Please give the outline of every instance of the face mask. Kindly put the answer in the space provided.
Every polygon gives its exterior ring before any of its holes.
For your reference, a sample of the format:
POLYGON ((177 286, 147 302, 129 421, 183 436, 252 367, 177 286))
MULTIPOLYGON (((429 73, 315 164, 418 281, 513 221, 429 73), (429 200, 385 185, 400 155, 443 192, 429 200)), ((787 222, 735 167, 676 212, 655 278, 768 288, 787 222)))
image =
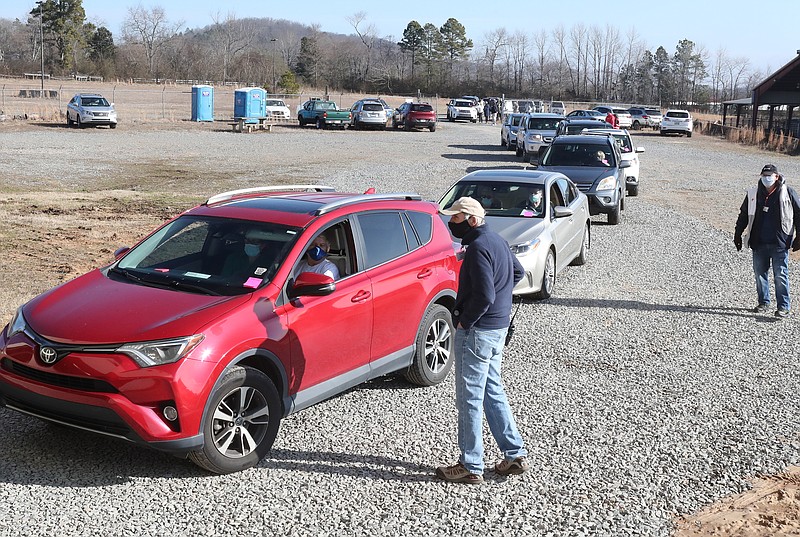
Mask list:
POLYGON ((530 202, 534 205, 539 205, 541 201, 541 196, 539 195, 532 195, 530 198, 530 202))
POLYGON ((492 202, 492 199, 488 197, 482 197, 481 199, 481 203, 485 208, 489 208, 492 202))
POLYGON ((307 254, 311 260, 315 261, 319 261, 323 259, 327 254, 322 248, 318 246, 314 246, 314 247, 308 250, 307 254))
POLYGON ((466 219, 460 223, 448 222, 448 226, 450 230, 454 237, 461 239, 470 231, 471 227, 469 223, 468 219, 466 219))
POLYGON ((244 250, 247 256, 252 257, 253 257, 257 256, 260 252, 260 250, 259 245, 255 244, 245 244, 244 246, 244 250))
POLYGON ((776 180, 776 179, 775 175, 771 175, 765 176, 762 175, 760 179, 761 179, 762 184, 767 188, 768 188, 772 187, 776 180))

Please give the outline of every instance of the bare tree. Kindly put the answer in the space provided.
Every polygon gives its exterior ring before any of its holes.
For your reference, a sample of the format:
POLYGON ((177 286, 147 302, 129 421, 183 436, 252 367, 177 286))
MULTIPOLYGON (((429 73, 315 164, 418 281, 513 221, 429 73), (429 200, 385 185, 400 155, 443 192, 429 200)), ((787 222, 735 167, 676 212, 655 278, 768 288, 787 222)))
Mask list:
POLYGON ((365 24, 367 13, 361 11, 345 18, 353 28, 357 36, 365 48, 365 53, 361 59, 353 58, 356 63, 355 67, 357 71, 357 77, 365 81, 369 81, 372 58, 372 52, 375 44, 377 33, 374 24, 365 24))
POLYGON ((224 19, 217 13, 211 17, 214 22, 212 29, 212 41, 215 45, 215 49, 221 57, 222 71, 222 81, 227 82, 229 77, 230 65, 238 55, 250 47, 254 33, 252 26, 248 21, 238 20, 234 12, 228 12, 224 19))
POLYGON ((127 42, 139 45, 143 47, 148 66, 148 70, 151 76, 156 78, 157 60, 165 44, 178 33, 184 22, 170 23, 163 8, 157 6, 149 10, 143 8, 141 4, 136 7, 128 8, 128 15, 124 21, 122 27, 123 39, 127 42))
POLYGON ((493 85, 495 78, 495 65, 498 59, 500 50, 508 45, 508 35, 505 28, 499 28, 486 34, 484 38, 485 42, 483 58, 489 66, 489 80, 493 85))
POLYGON ((549 56, 549 41, 546 30, 543 28, 533 35, 533 46, 535 51, 536 65, 536 74, 535 78, 537 82, 535 85, 541 89, 544 85, 545 65, 549 56))

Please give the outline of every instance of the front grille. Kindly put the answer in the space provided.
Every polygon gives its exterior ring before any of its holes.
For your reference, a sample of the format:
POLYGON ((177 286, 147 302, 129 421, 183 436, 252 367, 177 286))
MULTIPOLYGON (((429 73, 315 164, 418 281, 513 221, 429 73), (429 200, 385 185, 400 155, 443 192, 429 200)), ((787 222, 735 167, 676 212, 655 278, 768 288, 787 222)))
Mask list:
POLYGON ((591 189, 592 185, 590 184, 576 184, 576 185, 581 192, 587 192, 591 189))
POLYGON ((3 369, 25 378, 41 383, 75 390, 91 392, 112 393, 118 393, 117 389, 107 382, 100 380, 62 375, 43 371, 26 366, 13 361, 7 358, 3 358, 1 364, 3 369))

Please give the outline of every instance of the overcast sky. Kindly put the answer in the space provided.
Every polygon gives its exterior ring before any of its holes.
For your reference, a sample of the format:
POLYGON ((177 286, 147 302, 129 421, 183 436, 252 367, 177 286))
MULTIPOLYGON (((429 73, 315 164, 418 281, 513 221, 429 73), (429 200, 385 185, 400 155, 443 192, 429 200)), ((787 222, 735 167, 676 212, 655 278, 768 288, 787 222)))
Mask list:
MULTIPOLYGON (((297 3, 271 0, 230 1, 218 0, 163 0, 140 3, 144 8, 163 7, 171 22, 183 21, 186 28, 200 28, 212 23, 212 17, 217 13, 223 18, 231 12, 238 18, 267 17, 290 20, 304 24, 319 24, 323 31, 352 35, 353 29, 346 18, 358 12, 366 13, 364 25, 373 24, 379 36, 399 40, 408 22, 415 20, 423 25, 429 22, 439 27, 450 17, 454 17, 465 26, 469 38, 479 47, 487 33, 503 27, 510 33, 520 30, 533 34, 542 29, 562 25, 567 29, 576 24, 604 26, 608 24, 618 26, 622 39, 633 28, 651 51, 662 45, 672 55, 679 40, 686 38, 703 47, 713 56, 722 47, 731 58, 748 58, 752 69, 771 73, 793 59, 800 44, 794 24, 782 24, 778 21, 800 20, 800 3, 796 0, 761 0, 756 2, 741 0, 692 0, 628 1, 567 0, 559 2, 497 2, 462 0, 455 2, 420 0, 402 0, 393 4, 383 2, 354 0, 305 0, 297 3)), ((118 38, 121 24, 130 8, 140 4, 127 0, 82 0, 89 21, 107 27, 118 38)), ((25 20, 36 2, 32 0, 0 0, 0 17, 25 20)))

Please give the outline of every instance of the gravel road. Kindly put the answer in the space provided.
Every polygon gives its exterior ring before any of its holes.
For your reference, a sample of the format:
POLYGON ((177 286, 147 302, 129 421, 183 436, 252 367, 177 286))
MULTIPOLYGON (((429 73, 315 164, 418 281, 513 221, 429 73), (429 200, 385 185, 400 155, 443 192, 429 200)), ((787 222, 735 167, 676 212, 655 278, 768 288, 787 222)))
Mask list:
MULTIPOLYGON (((524 302, 517 318, 517 331, 504 361, 504 375, 517 422, 528 444, 533 471, 507 480, 487 472, 484 486, 447 485, 432 478, 433 466, 457 460, 453 376, 439 386, 420 390, 394 378, 379 379, 285 419, 271 455, 255 468, 227 476, 208 475, 186 461, 102 437, 52 425, 0 408, 0 536, 397 535, 668 536, 676 518, 747 487, 746 479, 800 462, 799 376, 797 372, 798 313, 782 321, 748 312, 756 300, 749 254, 732 248, 732 225, 746 189, 766 162, 774 162, 791 181, 800 176, 800 162, 698 135, 689 140, 636 132, 634 140, 644 148, 640 197, 628 198, 622 225, 606 226, 604 215, 595 218, 588 264, 563 271, 551 300, 524 302)), ((218 191, 275 182, 315 182, 345 190, 416 191, 433 200, 468 170, 522 165, 519 160, 499 147, 499 126, 445 123, 435 132, 321 132, 285 127, 268 134, 235 135, 207 125, 169 124, 133 127, 123 124, 116 130, 68 130, 58 126, 0 127, 1 209, 34 194, 56 207, 70 196, 146 196, 172 199, 174 213, 218 191)), ((9 315, 20 301, 20 291, 6 282, 0 292, 0 301, 9 315)), ((790 269, 793 309, 799 310, 800 268, 793 258, 790 269)), ((24 242, 4 247, 0 272, 9 270, 9 254, 24 260, 24 242)), ((29 269, 43 280, 31 288, 59 283, 33 260, 29 269)), ((486 431, 488 463, 499 456, 486 431)), ((7 225, 0 224, 0 238, 14 235, 7 225)), ((120 245, 104 239, 109 252, 120 245)))

